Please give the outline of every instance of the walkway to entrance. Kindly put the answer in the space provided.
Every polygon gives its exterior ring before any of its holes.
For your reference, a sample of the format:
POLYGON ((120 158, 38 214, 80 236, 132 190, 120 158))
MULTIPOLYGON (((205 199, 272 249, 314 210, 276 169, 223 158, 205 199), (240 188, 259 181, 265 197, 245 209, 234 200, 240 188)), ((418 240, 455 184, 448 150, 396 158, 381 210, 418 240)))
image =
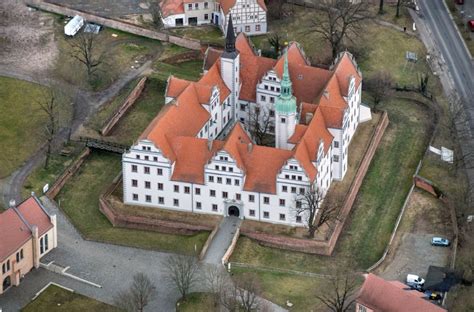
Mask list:
POLYGON ((240 213, 240 211, 238 207, 234 206, 230 206, 228 209, 228 215, 231 216, 239 217, 240 213))
MULTIPOLYGON (((204 262, 208 263, 217 264, 221 264, 221 260, 231 243, 233 237, 236 231, 240 226, 241 220, 236 216, 230 216, 228 217, 224 217, 222 220, 218 230, 212 241, 204 258, 204 262)), ((230 209, 233 207, 229 207, 229 215, 230 213, 230 209)), ((237 216, 239 212, 237 208, 237 216)))

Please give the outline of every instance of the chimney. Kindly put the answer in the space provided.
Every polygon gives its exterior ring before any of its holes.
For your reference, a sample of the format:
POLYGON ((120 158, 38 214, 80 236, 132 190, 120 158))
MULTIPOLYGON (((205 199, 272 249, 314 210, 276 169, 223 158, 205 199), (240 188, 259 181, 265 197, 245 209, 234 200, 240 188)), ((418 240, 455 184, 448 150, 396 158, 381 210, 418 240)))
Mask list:
POLYGON ((305 124, 308 125, 309 125, 313 117, 313 113, 307 112, 305 115, 305 124))
POLYGON ((16 201, 13 199, 12 198, 9 202, 9 208, 15 208, 16 206, 16 201))
POLYGON ((253 147, 252 143, 248 143, 247 145, 247 149, 249 153, 252 152, 253 148, 253 147))

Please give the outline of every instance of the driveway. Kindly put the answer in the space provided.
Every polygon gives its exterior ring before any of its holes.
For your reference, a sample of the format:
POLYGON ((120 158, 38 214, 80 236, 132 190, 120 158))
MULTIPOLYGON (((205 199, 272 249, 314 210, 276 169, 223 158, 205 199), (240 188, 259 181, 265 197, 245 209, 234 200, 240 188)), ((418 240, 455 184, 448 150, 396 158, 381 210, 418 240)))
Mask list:
POLYGON ((224 217, 220 223, 219 228, 210 245, 204 259, 204 262, 217 265, 221 264, 222 258, 230 245, 237 229, 238 229, 242 220, 237 217, 232 216, 230 217, 224 217))
POLYGON ((423 191, 414 191, 407 207, 395 239, 395 245, 386 261, 377 271, 384 278, 390 280, 398 280, 402 282, 406 282, 406 275, 410 273, 419 275, 425 278, 429 265, 444 266, 448 265, 451 248, 439 247, 431 246, 431 238, 434 236, 443 236, 451 238, 451 228, 449 212, 443 204, 429 194, 423 191))

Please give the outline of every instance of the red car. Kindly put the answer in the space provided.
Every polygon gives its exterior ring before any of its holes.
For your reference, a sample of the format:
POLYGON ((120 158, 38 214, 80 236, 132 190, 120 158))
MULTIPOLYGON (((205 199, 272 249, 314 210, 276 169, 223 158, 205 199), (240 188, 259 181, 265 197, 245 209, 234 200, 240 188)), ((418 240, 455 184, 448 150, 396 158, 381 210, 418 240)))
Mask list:
POLYGON ((467 22, 467 24, 469 28, 473 33, 474 31, 474 20, 471 20, 467 22))

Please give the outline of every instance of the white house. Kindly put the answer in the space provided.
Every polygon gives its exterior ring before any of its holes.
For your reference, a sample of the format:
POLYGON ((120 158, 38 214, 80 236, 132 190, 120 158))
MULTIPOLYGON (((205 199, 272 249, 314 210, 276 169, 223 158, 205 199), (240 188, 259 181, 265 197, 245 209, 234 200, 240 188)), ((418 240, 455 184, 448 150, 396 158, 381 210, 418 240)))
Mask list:
POLYGON ((194 26, 197 25, 212 24, 217 25, 225 34, 227 31, 228 17, 232 16, 234 27, 234 31, 237 33, 243 32, 249 35, 265 34, 267 31, 267 17, 266 15, 267 9, 263 0, 164 0, 160 2, 161 16, 164 27, 194 26))
POLYGON ((312 184, 325 193, 333 180, 342 180, 347 170, 348 146, 359 123, 362 77, 351 54, 342 52, 329 70, 312 67, 307 61, 301 48, 295 43, 290 44, 282 57, 276 60, 258 56, 243 33, 235 38, 232 20, 228 22, 225 51, 207 50, 203 76, 196 82, 169 77, 166 93, 166 105, 129 150, 123 154, 123 185, 124 203, 129 204, 208 214, 233 215, 248 219, 303 227, 305 218, 295 213, 295 207, 301 204, 296 195, 306 192, 312 184), (266 110, 272 117, 272 130, 275 134, 276 147, 259 146, 254 143, 247 131, 249 117, 257 109, 266 110))

